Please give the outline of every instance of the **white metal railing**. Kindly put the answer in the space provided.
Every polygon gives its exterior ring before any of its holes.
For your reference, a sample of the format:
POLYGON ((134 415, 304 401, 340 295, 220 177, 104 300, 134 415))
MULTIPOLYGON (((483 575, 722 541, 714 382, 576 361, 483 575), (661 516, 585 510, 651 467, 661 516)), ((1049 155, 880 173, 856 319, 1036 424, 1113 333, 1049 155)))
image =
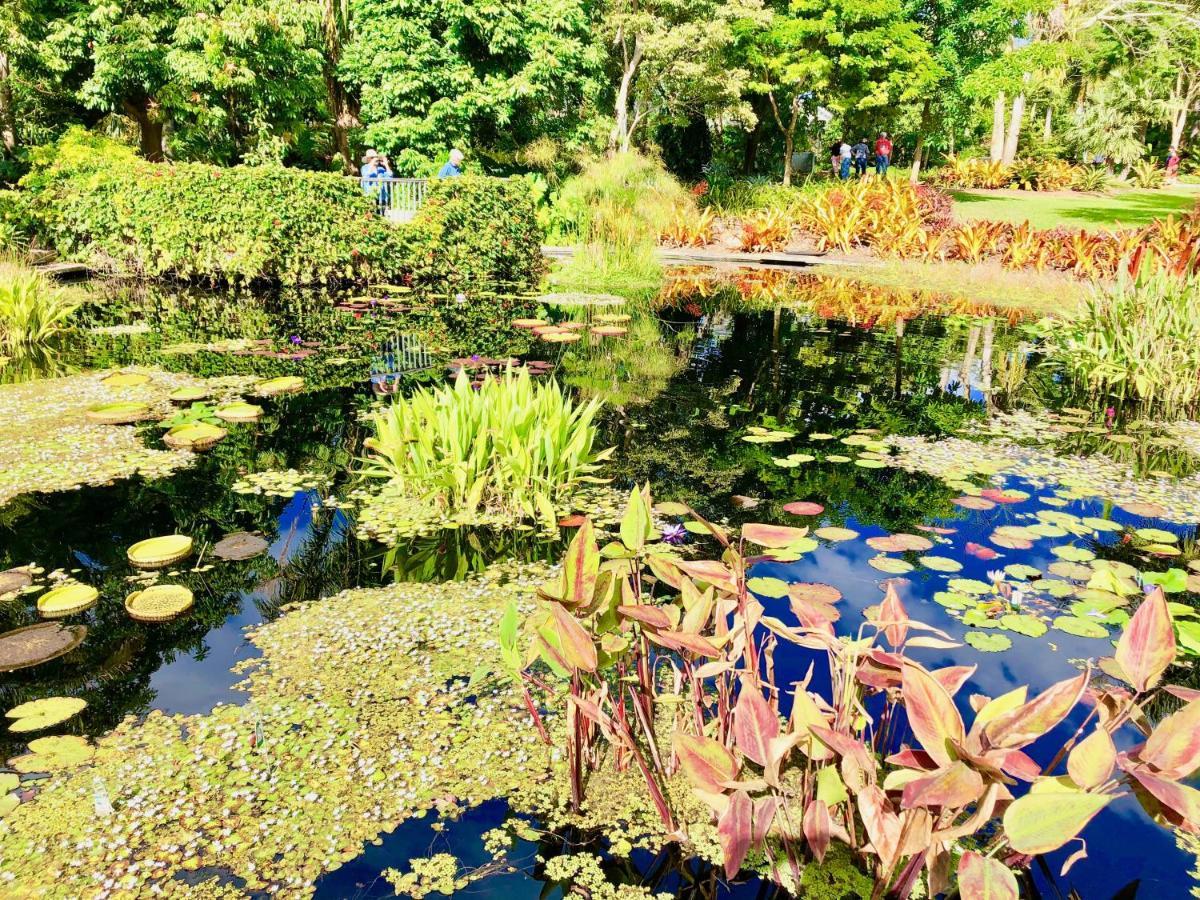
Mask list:
POLYGON ((377 177, 372 176, 358 178, 364 193, 375 199, 378 212, 385 217, 405 219, 410 218, 418 211, 424 201, 428 183, 428 179, 414 178, 377 177))

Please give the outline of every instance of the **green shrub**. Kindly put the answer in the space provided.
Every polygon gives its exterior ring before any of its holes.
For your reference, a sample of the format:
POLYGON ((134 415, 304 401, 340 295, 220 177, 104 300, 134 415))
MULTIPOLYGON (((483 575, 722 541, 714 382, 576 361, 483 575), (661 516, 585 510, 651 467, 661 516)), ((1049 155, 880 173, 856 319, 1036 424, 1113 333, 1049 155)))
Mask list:
POLYGON ((375 434, 364 442, 369 454, 363 474, 384 479, 401 488, 403 495, 465 520, 477 514, 536 519, 552 528, 556 520, 554 505, 593 473, 610 452, 596 450, 596 420, 601 404, 597 399, 577 406, 555 381, 533 382, 527 370, 488 379, 476 389, 462 372, 453 386, 421 389, 373 415, 371 425, 375 434))
POLYGON ((1165 170, 1161 168, 1154 162, 1150 160, 1140 160, 1133 165, 1131 179, 1136 187, 1144 189, 1154 189, 1161 188, 1165 181, 1165 170))
POLYGON ((0 190, 0 253, 22 252, 27 246, 30 232, 30 222, 24 194, 13 190, 0 190))
POLYGON ((432 184, 428 202, 411 224, 393 225, 380 218, 354 178, 273 166, 219 168, 198 164, 154 164, 139 159, 130 148, 76 129, 54 145, 34 151, 34 168, 22 181, 37 232, 62 255, 83 260, 102 270, 145 277, 167 276, 218 281, 267 281, 294 284, 404 278, 425 281, 475 279, 532 279, 538 272, 540 243, 526 186, 495 179, 465 179, 432 184))

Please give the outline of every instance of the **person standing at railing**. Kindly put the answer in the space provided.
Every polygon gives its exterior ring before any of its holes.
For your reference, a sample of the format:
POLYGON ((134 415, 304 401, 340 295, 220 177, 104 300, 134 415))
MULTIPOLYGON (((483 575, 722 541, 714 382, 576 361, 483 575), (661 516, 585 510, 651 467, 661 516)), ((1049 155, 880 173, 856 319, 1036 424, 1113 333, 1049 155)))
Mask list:
POLYGON ((365 194, 374 197, 380 213, 386 213, 389 205, 390 195, 389 180, 392 176, 392 171, 386 157, 380 154, 373 149, 368 149, 364 155, 360 172, 360 183, 365 194))
POLYGON ((462 175, 462 165, 464 158, 464 154, 459 149, 455 148, 449 152, 448 160, 437 173, 437 178, 448 178, 457 177, 462 175))

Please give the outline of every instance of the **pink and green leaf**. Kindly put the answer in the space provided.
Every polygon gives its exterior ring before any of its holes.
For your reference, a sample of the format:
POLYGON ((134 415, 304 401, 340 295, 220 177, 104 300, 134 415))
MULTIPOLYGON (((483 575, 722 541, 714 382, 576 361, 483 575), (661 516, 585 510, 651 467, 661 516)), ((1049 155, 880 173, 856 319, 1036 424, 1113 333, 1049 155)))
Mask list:
POLYGON ((1142 692, 1155 685, 1176 656, 1176 638, 1171 616, 1163 590, 1157 585, 1145 598, 1126 626, 1117 644, 1115 659, 1136 691, 1142 692))

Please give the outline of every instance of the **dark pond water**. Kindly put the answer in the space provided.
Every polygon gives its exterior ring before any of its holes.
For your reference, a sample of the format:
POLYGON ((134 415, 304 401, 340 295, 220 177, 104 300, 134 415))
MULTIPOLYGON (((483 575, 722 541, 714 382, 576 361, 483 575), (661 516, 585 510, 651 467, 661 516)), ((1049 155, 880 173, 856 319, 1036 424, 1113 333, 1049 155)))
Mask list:
MULTIPOLYGON (((887 434, 945 436, 986 418, 994 405, 1063 404, 1069 398, 1051 378, 1004 379, 1006 361, 1025 356, 1020 325, 988 313, 924 298, 738 274, 715 288, 710 274, 691 272, 674 282, 632 321, 624 338, 551 350, 501 325, 483 333, 356 303, 339 310, 328 296, 238 297, 159 289, 104 288, 107 302, 93 313, 98 328, 37 368, 47 374, 138 363, 201 374, 302 374, 311 390, 276 401, 260 424, 238 428, 190 468, 158 481, 136 479, 56 494, 24 495, 0 508, 0 569, 32 563, 72 571, 116 597, 127 592, 125 548, 142 538, 179 531, 209 544, 234 531, 257 531, 269 537, 269 553, 182 576, 198 597, 192 613, 172 623, 148 627, 129 620, 118 606, 102 604, 80 617, 91 629, 81 648, 58 660, 0 678, 0 706, 48 695, 81 696, 90 703, 77 727, 92 735, 153 709, 195 714, 241 698, 229 667, 253 653, 243 630, 276 614, 281 605, 385 581, 384 547, 357 539, 347 514, 323 502, 344 493, 364 435, 359 416, 382 391, 443 377, 446 358, 478 352, 541 358, 581 394, 609 397, 605 436, 619 449, 612 469, 620 484, 650 481, 656 500, 681 499, 717 519, 843 526, 859 533, 855 539, 825 543, 795 563, 760 563, 752 574, 832 584, 844 594, 839 633, 854 632, 888 575, 870 566, 869 536, 953 528, 931 552, 958 561, 962 571, 943 573, 918 565, 896 582, 914 616, 960 637, 969 629, 934 599, 951 578, 991 580, 990 572, 1018 562, 1045 572, 1057 561, 1047 540, 988 559, 971 554, 969 544, 986 545, 996 526, 1036 524, 1039 511, 1109 518, 1128 529, 1076 541, 1096 556, 1159 572, 1196 556, 1196 527, 1132 516, 1098 500, 1058 499, 1044 486, 1007 476, 999 486, 1027 491, 1029 500, 973 512, 950 502, 961 493, 931 475, 838 462, 838 438, 864 428, 887 434), (232 484, 247 473, 290 468, 327 477, 325 486, 279 497, 233 493, 232 484), (1184 552, 1170 561, 1138 555, 1124 534, 1148 526, 1169 530, 1184 552), (750 427, 783 428, 798 435, 785 445, 743 441, 750 427), (820 502, 826 511, 817 517, 790 517, 780 506, 795 499, 820 502), (790 469, 773 461, 796 451, 817 457, 790 469), (233 352, 214 343, 230 338, 268 342, 233 352)), ((1034 870, 1034 883, 1045 896, 1184 896, 1190 859, 1128 799, 1113 804, 1085 830, 1090 858, 1059 878, 1064 851, 1034 870)), ((492 802, 438 834, 423 820, 410 821, 318 884, 319 897, 390 896, 380 871, 429 852, 452 851, 467 865, 486 862, 479 836, 507 815, 504 804, 492 802)), ((1039 638, 1007 633, 1013 646, 1004 652, 917 650, 922 663, 979 665, 959 702, 976 692, 996 695, 1023 683, 1035 690, 1076 673, 1078 661, 1111 653, 1108 642, 1053 630, 1039 638)), ((418 540, 400 548, 396 569, 402 578, 431 580, 460 576, 503 554, 552 559, 559 547, 483 535, 471 545, 456 534, 418 540)), ((562 890, 539 879, 532 855, 555 850, 528 844, 514 855, 529 862, 527 870, 472 884, 473 895, 498 897, 555 896, 562 890)), ((672 860, 639 858, 614 879, 647 878, 657 889, 685 895, 686 874, 672 860)), ((31 602, 0 604, 0 631, 37 621, 31 602)), ((776 659, 781 684, 802 676, 810 659, 782 648, 776 659)), ((1050 617, 1068 603, 1030 592, 1025 609, 1050 617)), ((718 893, 762 897, 763 885, 722 886, 718 893)), ((1047 762, 1053 740, 1038 744, 1033 755, 1047 762)), ((569 306, 555 314, 575 319, 586 313, 569 306)), ((18 744, 0 736, 0 750, 7 756, 18 744)), ((1194 606, 1195 594, 1171 597, 1194 606)))

